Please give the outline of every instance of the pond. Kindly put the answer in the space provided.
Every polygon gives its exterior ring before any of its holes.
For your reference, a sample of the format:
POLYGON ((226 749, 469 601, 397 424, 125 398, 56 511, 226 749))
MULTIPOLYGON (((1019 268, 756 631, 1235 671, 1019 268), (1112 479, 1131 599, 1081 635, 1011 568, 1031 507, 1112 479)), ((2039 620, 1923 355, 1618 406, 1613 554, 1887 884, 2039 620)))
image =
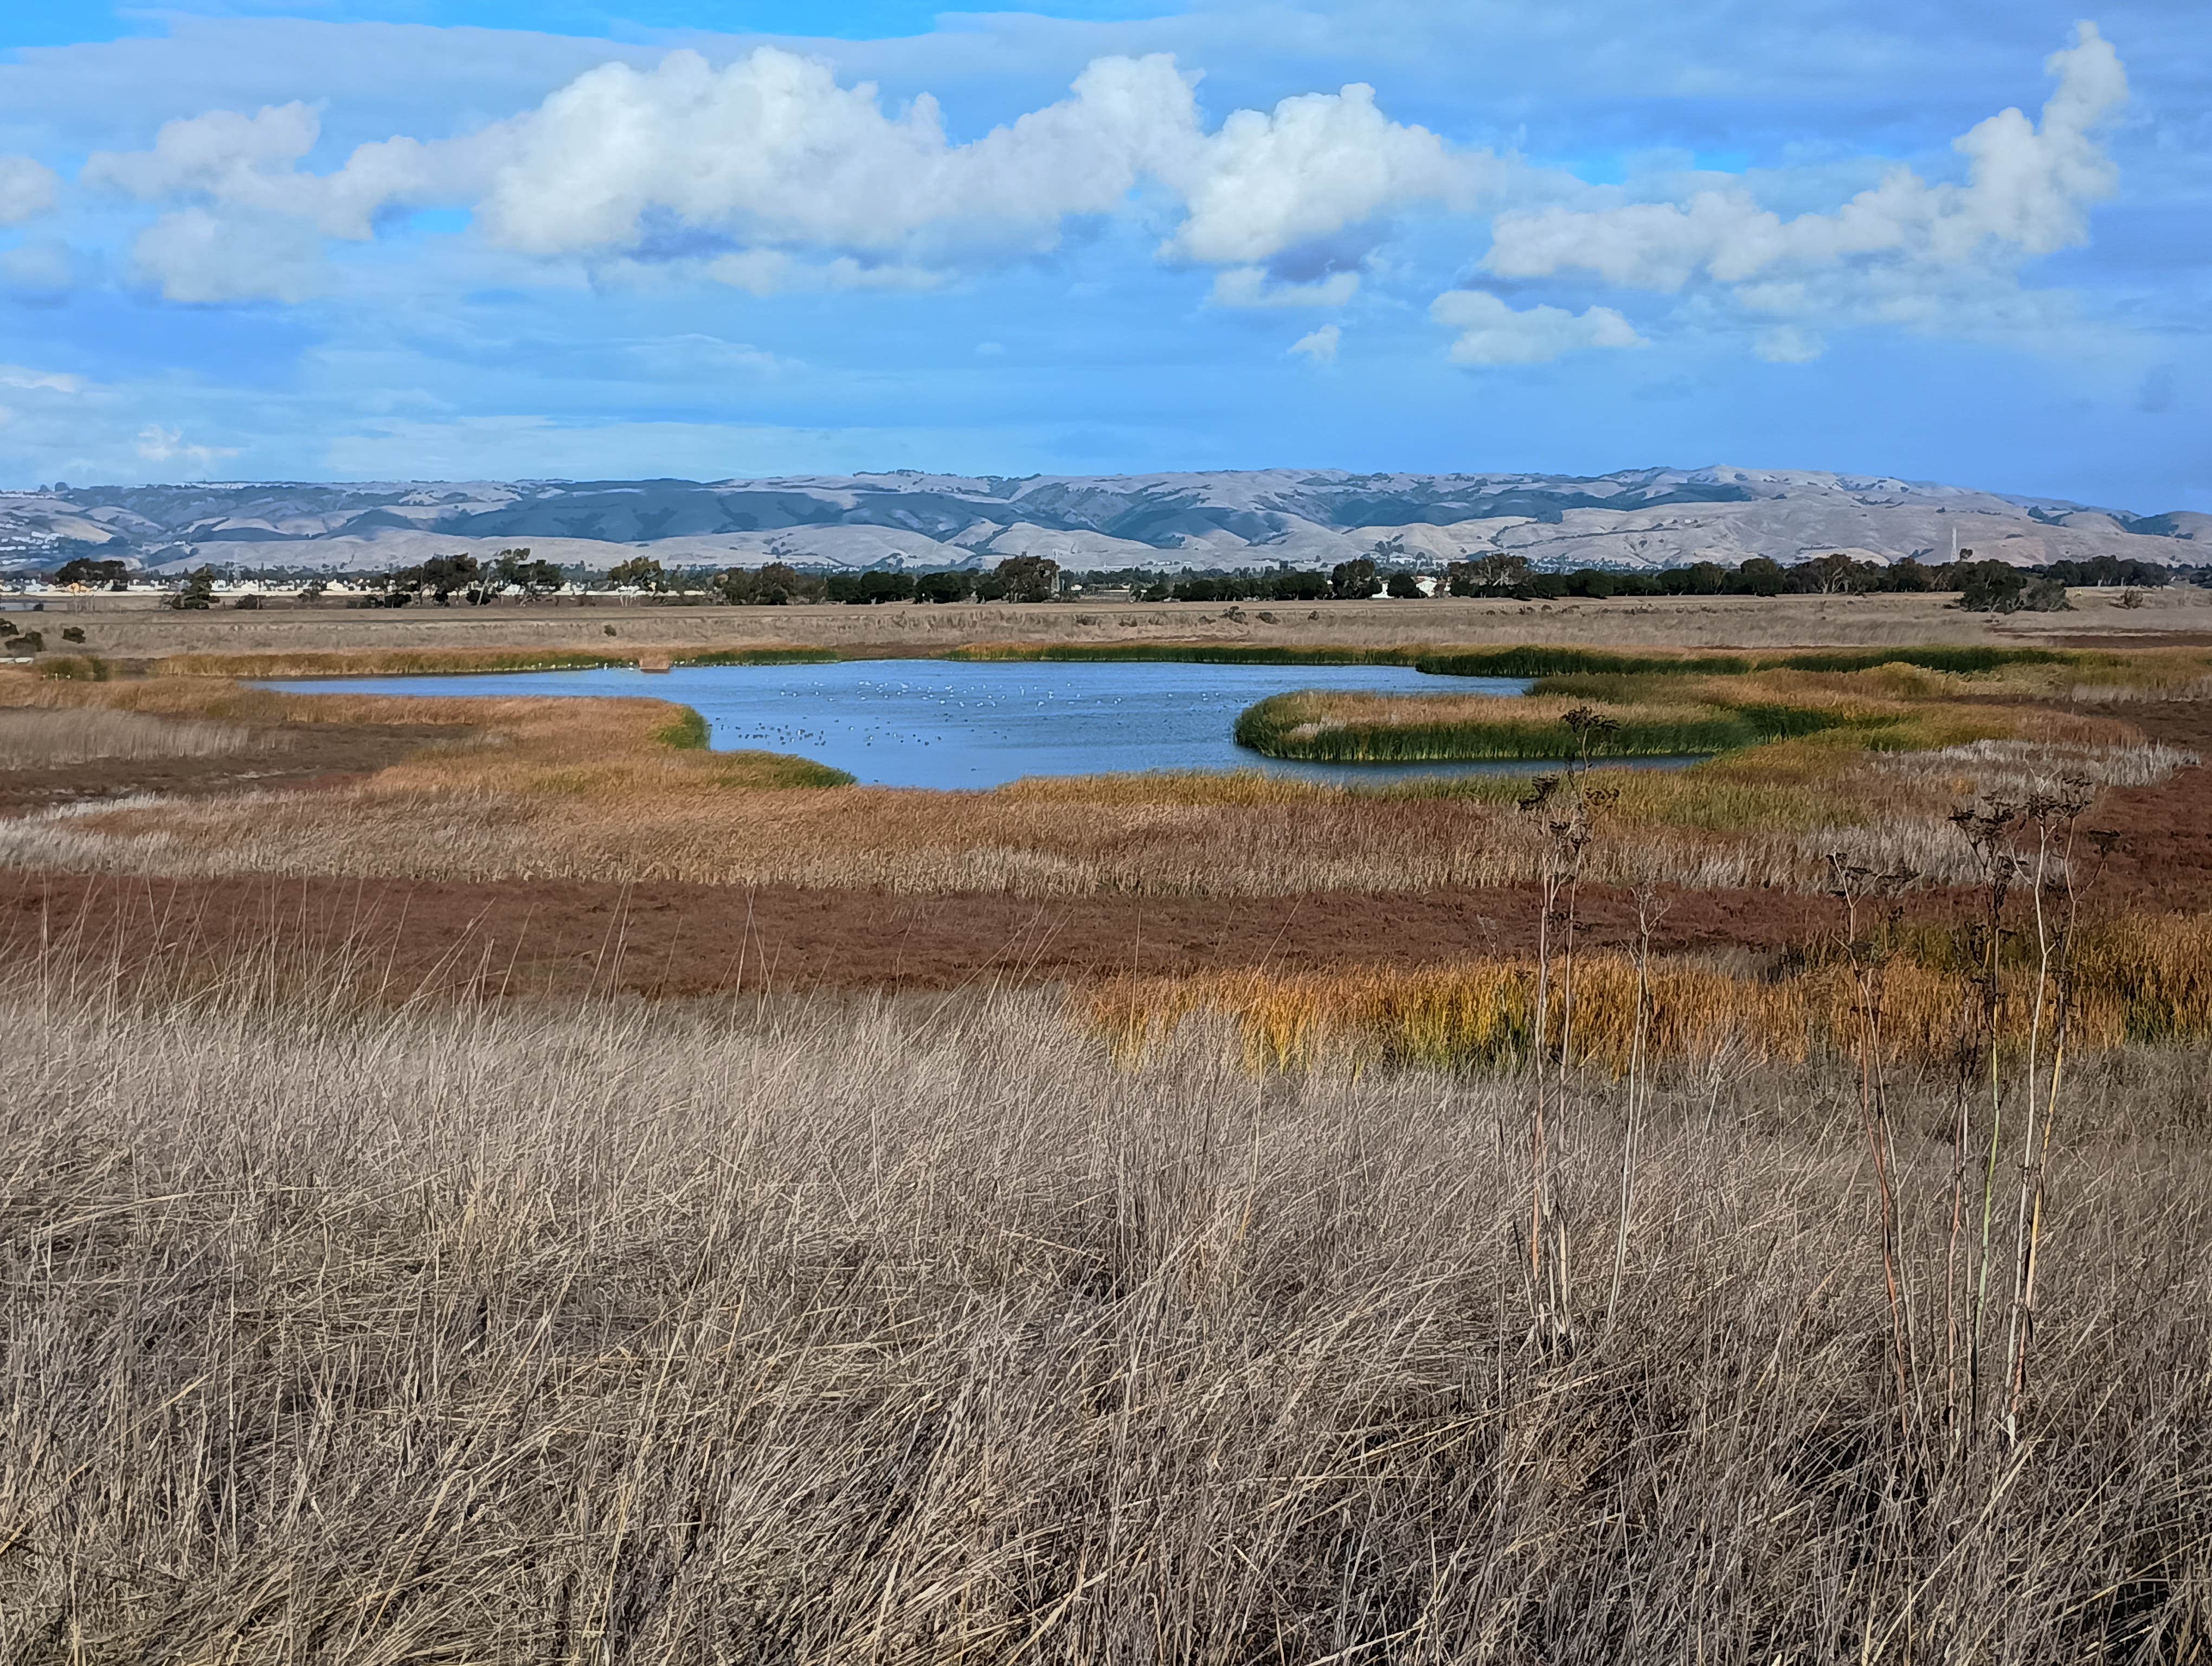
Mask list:
POLYGON ((1431 677, 1407 667, 1370 666, 1263 666, 1156 662, 994 662, 898 659, 793 665, 681 667, 665 674, 614 670, 281 681, 265 685, 286 690, 418 696, 647 696, 690 705, 708 722, 712 747, 794 753, 852 773, 862 784, 944 788, 989 788, 1026 776, 1146 771, 1256 769, 1341 785, 1540 769, 1527 763, 1322 763, 1268 759, 1233 743, 1234 721, 1247 706, 1273 695, 1304 689, 1519 695, 1528 687, 1523 679, 1431 677))

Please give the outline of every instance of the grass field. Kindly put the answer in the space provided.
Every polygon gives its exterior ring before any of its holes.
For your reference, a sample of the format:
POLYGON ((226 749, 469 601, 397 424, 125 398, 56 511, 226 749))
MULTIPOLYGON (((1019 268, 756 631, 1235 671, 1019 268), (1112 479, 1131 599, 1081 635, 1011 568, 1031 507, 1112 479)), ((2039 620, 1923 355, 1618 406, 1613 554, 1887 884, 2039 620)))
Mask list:
MULTIPOLYGON (((321 722, 450 725, 453 739, 338 787, 68 807, 0 824, 0 859, 19 865, 154 875, 316 874, 471 880, 557 879, 881 887, 899 891, 1234 896, 1532 882, 1541 871, 1547 835, 1519 803, 1526 787, 1507 776, 1358 791, 1242 778, 1108 777, 1020 783, 994 793, 919 793, 842 787, 843 775, 798 758, 702 751, 697 719, 658 701, 403 698, 273 694, 203 674, 66 682, 16 675, 0 680, 0 705, 277 727, 321 722)), ((1583 781, 1603 827, 1588 860, 1594 880, 1820 890, 1835 849, 1945 884, 1971 878, 1972 861, 1946 818, 1995 787, 2076 776, 2094 787, 2165 778, 2194 755, 2149 745, 2108 691, 2132 689, 2184 696, 2203 682, 2201 650, 2021 660, 1971 672, 1890 665, 1857 671, 1771 670, 1740 674, 1560 672, 1532 699, 1293 696, 1267 705, 1331 735, 1483 734, 1504 755, 1571 752, 1569 712, 1614 713, 1641 750, 1681 751, 1690 740, 1785 735, 1687 771, 1594 773, 1583 781), (2067 708, 2074 678, 2093 674, 2100 698, 2067 708)))
POLYGON ((269 964, 206 991, 118 1000, 96 961, 0 972, 0 1023, 35 1041, 1 1110, 0 1653, 12 1659, 319 1662, 1358 1660, 2195 1660, 2208 1637, 2212 1205, 2203 1057, 2135 1045, 2068 1075, 2037 1190, 2002 1168, 1983 1224, 1981 1122, 1963 1146, 1948 1074, 1886 1079, 1873 1151, 1856 1073, 1717 1058, 1654 1076, 1455 1076, 1376 1067, 1253 1078, 1235 1038, 1197 1015, 1130 1066, 1051 995, 771 1005, 361 1006, 338 968, 269 964), (2033 1225, 2032 1306, 2015 1272, 2033 1225))
MULTIPOLYGON (((13 868, 0 986, 10 1079, 0 1117, 0 1660, 377 1666, 415 1661, 877 1666, 998 1663, 2202 1662, 2212 1657, 2212 900, 2203 833, 2204 652, 1972 641, 1808 658, 1725 640, 1486 648, 1454 668, 1545 678, 1534 700, 1298 701, 1284 728, 1585 739, 1576 709, 1727 743, 1696 767, 1338 788, 1261 774, 1038 779, 985 793, 864 789, 804 758, 710 752, 698 714, 655 700, 389 698, 249 690, 237 676, 530 660, 546 643, 382 643, 338 666, 281 645, 203 642, 187 675, 0 676, 0 775, 123 768, 137 753, 204 767, 198 787, 0 815, 0 861, 13 868), (1012 954, 935 994, 897 984, 915 918, 1001 910, 1040 940, 1068 897, 1155 933, 1171 899, 1212 899, 1186 936, 1249 950, 1228 970, 1042 982, 1012 954), (754 923, 752 888, 781 883, 852 903, 872 993, 799 992, 754 923), (331 731, 382 739, 375 763, 270 788, 255 772, 331 731), (724 889, 675 897, 645 976, 630 977, 629 893, 683 880, 724 889), (562 935, 568 982, 529 982, 529 917, 618 894, 562 935), (725 976, 719 997, 646 998, 690 927, 725 976), (516 889, 517 939, 444 929, 498 883, 516 889), (1381 924, 1388 893, 1441 896, 1420 949, 1381 924), (62 868, 122 898, 74 924, 47 892, 62 868), (2186 892, 2151 907, 2107 900, 2106 860, 2186 892), (191 873, 227 878, 205 921, 162 887, 191 873), (1303 909, 1323 952, 1304 971, 1274 958, 1303 909), (1510 914, 1527 949, 1466 947, 1510 914)), ((1153 644, 1180 654, 1424 657, 1419 642, 1153 644)), ((704 641, 666 651, 818 658, 842 645, 704 641)))
POLYGON ((283 744, 279 734, 242 725, 151 716, 99 708, 54 710, 0 708, 0 770, 43 769, 100 759, 227 756, 261 750, 283 744))
POLYGON ((1052 605, 990 605, 720 608, 559 602, 533 605, 355 610, 335 606, 176 613, 131 597, 72 599, 55 618, 85 629, 90 652, 115 658, 150 659, 186 653, 283 654, 485 650, 595 654, 647 648, 675 652, 793 646, 848 652, 936 652, 998 641, 1100 646, 1140 642, 1405 650, 1438 644, 1501 650, 1534 641, 1667 653, 1689 648, 1736 653, 1888 645, 2036 646, 2081 633, 2153 641, 2163 632, 2212 630, 2212 592, 2180 587, 2144 593, 2140 608, 2122 608, 2117 593, 2077 592, 2071 612, 1995 618, 1960 611, 1943 596, 1691 598, 1545 603, 1465 599, 1291 605, 1137 604, 1121 598, 1052 605))

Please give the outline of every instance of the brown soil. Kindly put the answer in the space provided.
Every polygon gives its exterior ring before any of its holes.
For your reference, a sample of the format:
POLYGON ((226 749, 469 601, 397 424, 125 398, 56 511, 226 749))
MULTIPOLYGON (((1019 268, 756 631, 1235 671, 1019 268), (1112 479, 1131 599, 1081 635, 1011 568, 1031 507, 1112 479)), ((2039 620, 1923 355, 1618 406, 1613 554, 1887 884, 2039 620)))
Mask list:
POLYGON ((395 763, 427 743, 454 741, 461 733, 451 726, 316 724, 283 725, 278 732, 287 739, 281 747, 216 757, 97 760, 38 769, 0 770, 0 814, 19 814, 72 802, 151 793, 195 796, 240 789, 325 783, 374 771, 395 763))
MULTIPOLYGON (((1377 964, 1419 965, 1532 947, 1539 901, 1528 888, 1310 895, 1266 900, 1101 897, 1035 902, 999 895, 917 897, 854 891, 507 882, 492 884, 234 879, 154 881, 21 873, 0 874, 0 957, 64 942, 129 970, 155 952, 216 969, 267 956, 274 966, 340 952, 395 995, 430 990, 569 994, 612 988, 659 995, 769 988, 954 987, 988 981, 1036 982, 1262 966, 1286 973, 1377 964)), ((1671 894, 1654 940, 1662 950, 1778 951, 1820 932, 1834 909, 1822 898, 1734 891, 1671 894)), ((1598 890, 1583 897, 1583 944, 1625 945, 1637 935, 1633 904, 1626 895, 1598 890)))
POLYGON ((2212 909, 2212 703, 2176 702, 2118 708, 2152 739, 2193 751, 2207 761, 2154 787, 2116 789, 2105 794, 2082 823, 2086 829, 2110 830, 2118 840, 2100 866, 2096 894, 2107 905, 2142 909, 2199 910, 2212 909))

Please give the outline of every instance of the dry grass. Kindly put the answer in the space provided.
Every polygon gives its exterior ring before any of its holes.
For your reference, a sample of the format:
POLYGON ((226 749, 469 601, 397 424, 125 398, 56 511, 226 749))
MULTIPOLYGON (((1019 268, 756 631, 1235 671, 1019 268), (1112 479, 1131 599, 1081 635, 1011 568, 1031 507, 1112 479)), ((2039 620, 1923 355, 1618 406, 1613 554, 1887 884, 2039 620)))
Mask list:
MULTIPOLYGON (((339 790, 267 792, 206 801, 98 805, 0 823, 0 860, 21 866, 155 874, 365 875, 469 879, 547 878, 878 886, 901 891, 1261 896, 1523 883, 1538 871, 1542 838, 1507 795, 1525 790, 1509 778, 1475 783, 1459 792, 1370 795, 1263 777, 1073 779, 1021 784, 996 793, 759 789, 809 784, 787 762, 760 755, 609 752, 556 762, 529 751, 453 747, 339 790)), ((1847 770, 1820 757, 1805 780, 1742 778, 1724 762, 1688 772, 1594 772, 1584 785, 1610 793, 1589 873, 1600 881, 1822 890, 1828 852, 1842 848, 1946 884, 1972 878, 1971 856, 1943 818, 1990 781, 2016 780, 2032 758, 1965 754, 1920 780, 1893 779, 1883 759, 1854 753, 1847 770)))
MULTIPOLYGON (((1609 1090, 1576 1081, 1555 1107, 1556 1196, 1572 1347, 1543 1346, 1530 1323, 1519 1083, 1373 1071, 1253 1081, 1201 1023, 1129 1071, 1041 997, 959 1005, 389 1009, 351 1004, 275 965, 264 987, 122 1002, 101 982, 15 970, 0 993, 17 1061, 0 1125, 0 1654, 12 1660, 375 1663, 1465 1662, 2201 1661, 2212 1630, 2212 1170, 2203 1058, 2129 1051, 2081 1078, 2054 1194, 2031 1392, 2010 1438, 1987 1406, 1949 1429, 1898 1417, 1875 1209, 1851 1080, 1827 1072, 1713 1067, 1645 1103, 1632 1143, 1609 1090)), ((1899 1086, 1898 1259, 1931 1287, 1952 1244, 1948 1091, 1899 1086)))
MULTIPOLYGON (((1256 970, 1105 983, 1087 996, 1091 1018, 1123 1057, 1139 1057, 1196 1017, 1211 1014, 1233 1027, 1246 1067, 1257 1071, 1412 1063, 1455 1067, 1525 1063, 1536 1055, 1537 968, 1527 959, 1492 958, 1410 970, 1380 965, 1343 973, 1279 976, 1256 970)), ((1576 959, 1572 1018, 1550 1012, 1545 1050, 1570 1049, 1570 1067, 1626 1074, 1635 1057, 1692 1068, 1849 1059, 1858 1044, 1863 992, 1849 964, 1831 956, 1784 972, 1693 957, 1654 958, 1642 978, 1631 954, 1604 952, 1576 959)), ((2107 1053, 2134 1042, 2212 1041, 2212 917, 2184 915, 2125 919, 2082 935, 2068 1019, 2076 1050, 2107 1053)), ((1881 1055, 1887 1062, 1936 1070, 1972 1053, 1983 1020, 1972 955, 1953 933, 1919 935, 1883 974, 1881 1055)), ((2007 1049, 2025 1046, 2035 1007, 2036 967, 2015 958, 2003 969, 1996 1025, 2007 1049)))
POLYGON ((281 733, 235 724, 146 716, 133 713, 94 708, 40 710, 0 706, 0 769, 39 769, 104 759, 135 760, 225 756, 281 747, 288 739, 281 733))
MULTIPOLYGON (((1027 781, 990 793, 813 788, 842 778, 797 759, 687 750, 683 708, 649 701, 285 695, 196 676, 82 684, 0 677, 0 704, 100 709, 260 727, 328 721, 451 726, 454 739, 353 787, 175 803, 113 802, 0 823, 0 862, 152 875, 359 875, 479 880, 535 878, 876 886, 904 891, 1261 896, 1520 883, 1537 873, 1543 842, 1516 806, 1526 783, 1503 775, 1356 792, 1262 775, 1102 777, 1027 781)), ((1772 672, 1727 678, 1651 678, 1677 689, 1723 685, 1741 698, 1869 714, 1920 751, 1868 751, 1863 723, 1756 747, 1683 770, 1618 770, 1585 777, 1607 800, 1589 876, 1614 882, 1820 890, 1836 848, 1943 884, 1972 878, 1971 858, 1944 819, 1955 806, 2034 780, 2077 774, 2100 784, 2142 784, 2193 762, 2112 716, 1992 702, 1981 680, 1893 666, 1852 673, 1772 672)))

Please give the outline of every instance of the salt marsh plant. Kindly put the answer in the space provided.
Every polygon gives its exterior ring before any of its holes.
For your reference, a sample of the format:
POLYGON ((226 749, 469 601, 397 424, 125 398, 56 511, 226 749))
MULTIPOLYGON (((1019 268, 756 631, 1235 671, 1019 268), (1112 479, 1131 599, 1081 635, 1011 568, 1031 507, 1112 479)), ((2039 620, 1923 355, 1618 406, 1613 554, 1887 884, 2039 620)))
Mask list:
MULTIPOLYGON (((2086 1061, 2063 1184, 2049 1194, 2067 1250, 2038 1267, 2039 1353, 2008 1444, 1899 1422, 1881 1277, 1870 1272, 1854 1073, 1823 1064, 1658 1073, 1630 1144, 1607 1095, 1573 1093, 1555 1104, 1553 1223, 1577 1252, 1560 1264, 1575 1346, 1532 1345, 1526 1316, 1524 1081, 1376 1066, 1251 1080, 1200 1014, 1132 1067, 1070 1025, 1056 997, 622 1004, 380 1003, 336 964, 122 992, 94 964, 0 968, 0 1024, 35 1047, 0 1111, 0 1655, 19 1661, 177 1658, 278 1666, 465 1657, 527 1663, 619 1659, 821 1666, 940 1661, 1558 1660, 2193 1660, 2208 1635, 2212 1209, 2203 1055, 2138 1049, 2086 1061)), ((1895 1080, 1900 1277, 1923 1288, 1944 1265, 1948 1103, 1941 1078, 1895 1080)), ((1668 1030, 1668 969, 1654 961, 1654 1035, 1668 1030)), ((1574 1033, 1601 1009, 1578 967, 1574 1033)))
POLYGON ((37 769, 100 760, 128 761, 225 756, 283 747, 290 737, 234 723, 166 718, 100 708, 0 708, 0 769, 37 769))

